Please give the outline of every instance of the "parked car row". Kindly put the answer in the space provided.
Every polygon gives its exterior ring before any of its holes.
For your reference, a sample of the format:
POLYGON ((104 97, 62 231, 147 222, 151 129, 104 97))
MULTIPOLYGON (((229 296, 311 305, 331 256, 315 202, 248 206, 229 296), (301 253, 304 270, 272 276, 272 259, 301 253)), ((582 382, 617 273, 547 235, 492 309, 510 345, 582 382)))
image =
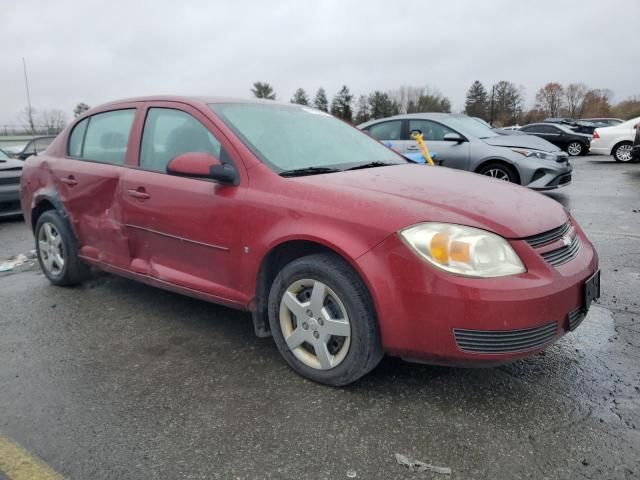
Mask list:
POLYGON ((411 136, 411 131, 421 132, 429 148, 437 152, 439 161, 446 167, 470 171, 526 186, 538 190, 550 190, 570 183, 572 167, 566 154, 553 144, 531 135, 502 135, 473 118, 460 114, 432 113, 416 113, 396 116, 367 122, 357 126, 375 138, 390 144, 393 149, 401 153, 418 151, 418 146, 411 136))
POLYGON ((586 155, 589 151, 591 146, 591 135, 577 132, 562 124, 543 122, 526 125, 520 128, 519 131, 540 137, 557 146, 572 156, 586 155))

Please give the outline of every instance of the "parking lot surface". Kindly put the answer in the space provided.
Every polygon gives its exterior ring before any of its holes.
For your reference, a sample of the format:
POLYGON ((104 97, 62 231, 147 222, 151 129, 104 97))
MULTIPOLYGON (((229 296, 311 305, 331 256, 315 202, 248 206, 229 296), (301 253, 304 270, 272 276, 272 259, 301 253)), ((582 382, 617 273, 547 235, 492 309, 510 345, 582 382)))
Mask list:
MULTIPOLYGON (((60 288, 50 285, 32 260, 0 275, 0 435, 17 443, 64 477, 74 479, 231 479, 450 478, 604 478, 621 479, 640 478, 640 164, 617 164, 610 157, 590 156, 575 159, 574 184, 549 196, 564 204, 577 219, 599 251, 603 294, 580 327, 538 356, 497 368, 461 369, 412 364, 386 357, 376 370, 352 386, 337 389, 320 386, 298 377, 283 363, 271 339, 256 339, 249 315, 159 290, 107 274, 98 274, 79 288, 60 288), (395 462, 395 452, 453 470, 450 477, 428 472, 412 472, 395 462)), ((0 222, 1 261, 33 249, 33 237, 22 221, 0 222)))

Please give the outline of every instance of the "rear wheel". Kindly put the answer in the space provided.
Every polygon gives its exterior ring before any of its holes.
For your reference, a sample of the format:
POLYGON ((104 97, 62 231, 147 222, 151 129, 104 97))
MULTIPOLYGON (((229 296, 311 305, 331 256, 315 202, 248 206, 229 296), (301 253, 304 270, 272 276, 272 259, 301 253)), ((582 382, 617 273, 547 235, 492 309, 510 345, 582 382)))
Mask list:
POLYGON ((580 142, 570 142, 567 147, 567 151, 570 156, 577 156, 582 155, 585 148, 580 142))
POLYGON ((496 162, 497 163, 491 163, 484 166, 478 171, 478 173, 500 180, 507 181, 513 183, 519 183, 517 175, 513 169, 509 166, 505 164, 496 162))
POLYGON ((35 230, 37 256, 42 270, 51 283, 61 286, 70 286, 80 282, 89 274, 89 267, 81 261, 77 254, 77 245, 73 233, 64 219, 55 210, 50 210, 43 213, 38 219, 35 230))
POLYGON ((624 142, 615 146, 612 153, 614 157, 617 162, 630 162, 632 159, 631 150, 632 152, 632 144, 629 142, 624 142))
POLYGON ((315 254, 295 260, 284 267, 273 282, 269 297, 269 318, 271 330, 278 349, 287 362, 297 373, 314 381, 333 386, 342 386, 356 381, 375 367, 383 355, 375 311, 369 294, 358 274, 345 262, 333 254, 315 254))

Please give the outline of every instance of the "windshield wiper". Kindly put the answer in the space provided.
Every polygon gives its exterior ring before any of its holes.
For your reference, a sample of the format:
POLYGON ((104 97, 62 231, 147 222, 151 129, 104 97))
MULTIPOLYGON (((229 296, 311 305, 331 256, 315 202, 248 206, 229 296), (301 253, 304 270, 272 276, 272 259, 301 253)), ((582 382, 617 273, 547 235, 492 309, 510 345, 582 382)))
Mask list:
POLYGON ((327 167, 315 167, 311 166, 313 167, 308 167, 283 171, 279 173, 280 176, 287 177, 291 177, 309 175, 339 172, 343 170, 335 168, 327 167))
POLYGON ((372 162, 371 162, 359 165, 349 168, 346 169, 347 171, 361 169, 377 167, 384 166, 397 165, 393 163, 387 163, 379 161, 374 161, 372 162))

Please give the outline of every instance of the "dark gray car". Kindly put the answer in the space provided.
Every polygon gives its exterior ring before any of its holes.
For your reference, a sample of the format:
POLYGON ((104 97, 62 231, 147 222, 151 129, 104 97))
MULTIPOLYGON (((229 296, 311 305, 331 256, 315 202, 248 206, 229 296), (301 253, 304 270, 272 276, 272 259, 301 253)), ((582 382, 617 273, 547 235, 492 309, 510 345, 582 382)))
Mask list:
POLYGON ((370 121, 357 126, 375 138, 389 143, 393 149, 401 153, 418 152, 418 146, 410 135, 413 130, 421 132, 429 149, 438 154, 438 160, 443 162, 443 166, 475 172, 526 186, 538 190, 553 189, 570 184, 572 168, 567 154, 554 145, 538 137, 529 135, 500 135, 470 117, 460 114, 432 113, 417 113, 401 115, 370 121))
POLYGON ((0 218, 18 215, 22 213, 19 199, 20 189, 20 179, 24 162, 10 158, 4 151, 0 150, 0 218))

